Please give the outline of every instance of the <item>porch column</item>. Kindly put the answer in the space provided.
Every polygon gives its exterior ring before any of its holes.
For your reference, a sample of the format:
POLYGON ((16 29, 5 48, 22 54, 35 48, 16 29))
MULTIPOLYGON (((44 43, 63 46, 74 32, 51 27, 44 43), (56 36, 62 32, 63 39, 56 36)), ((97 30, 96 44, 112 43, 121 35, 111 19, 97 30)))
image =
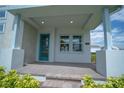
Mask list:
POLYGON ((23 30, 24 27, 24 23, 21 19, 21 15, 16 15, 15 18, 13 28, 14 33, 13 44, 13 48, 17 49, 21 49, 22 45, 23 32, 24 28, 23 30))
MULTIPOLYGON (((96 54, 96 71, 102 75, 106 77, 107 77, 111 74, 108 74, 109 71, 112 65, 109 67, 108 64, 110 64, 110 59, 108 62, 108 58, 112 59, 110 55, 107 54, 110 53, 111 53, 112 49, 112 39, 111 28, 110 17, 109 10, 106 6, 106 8, 104 8, 103 13, 103 21, 104 35, 104 50, 100 51, 97 51, 96 54)), ((111 62, 113 62, 112 60, 111 62)))
POLYGON ((22 19, 21 21, 21 15, 16 15, 14 20, 13 27, 13 33, 12 37, 13 35, 12 42, 12 52, 11 65, 11 69, 17 69, 22 67, 24 62, 24 50, 22 48, 22 43, 23 35, 24 27, 24 23, 22 19))
POLYGON ((103 20, 104 34, 104 44, 105 50, 112 50, 112 40, 111 27, 110 17, 109 10, 108 8, 104 8, 103 20))

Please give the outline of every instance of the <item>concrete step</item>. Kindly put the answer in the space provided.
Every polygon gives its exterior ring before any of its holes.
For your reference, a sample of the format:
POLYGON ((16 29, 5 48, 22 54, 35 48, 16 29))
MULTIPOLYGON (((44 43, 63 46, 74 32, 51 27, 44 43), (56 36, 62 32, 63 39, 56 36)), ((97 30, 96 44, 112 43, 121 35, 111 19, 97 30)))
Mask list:
POLYGON ((74 81, 70 80, 72 81, 68 80, 59 80, 55 79, 57 80, 53 79, 47 79, 46 81, 42 82, 42 86, 40 87, 45 88, 80 88, 81 84, 81 81, 74 81))

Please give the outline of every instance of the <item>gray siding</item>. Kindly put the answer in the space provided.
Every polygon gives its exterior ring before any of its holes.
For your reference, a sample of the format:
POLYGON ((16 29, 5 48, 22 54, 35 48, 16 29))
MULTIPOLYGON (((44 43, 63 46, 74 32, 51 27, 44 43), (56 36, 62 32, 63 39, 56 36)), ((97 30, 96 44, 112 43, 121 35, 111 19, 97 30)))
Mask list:
POLYGON ((11 48, 12 44, 12 35, 13 37, 12 33, 13 35, 12 26, 14 21, 14 17, 11 13, 7 12, 7 14, 6 19, 2 19, 1 18, 0 23, 5 23, 5 26, 4 33, 0 33, 0 48, 11 48))
POLYGON ((27 23, 24 23, 24 30, 23 37, 22 48, 23 48, 25 52, 24 61, 25 65, 27 63, 31 63, 35 61, 36 59, 36 52, 37 38, 37 30, 27 23))

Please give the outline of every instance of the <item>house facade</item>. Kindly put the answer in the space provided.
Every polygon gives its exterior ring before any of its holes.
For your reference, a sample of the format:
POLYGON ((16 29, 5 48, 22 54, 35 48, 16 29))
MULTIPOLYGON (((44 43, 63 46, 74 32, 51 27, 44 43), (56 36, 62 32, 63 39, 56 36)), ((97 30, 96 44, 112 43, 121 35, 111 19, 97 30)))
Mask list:
MULTIPOLYGON (((21 34, 23 35, 22 37, 21 43, 20 47, 23 51, 24 50, 24 64, 35 62, 65 62, 84 63, 90 63, 90 44, 84 44, 86 43, 90 43, 90 31, 84 31, 83 32, 82 27, 88 19, 90 15, 91 14, 85 14, 83 17, 81 14, 78 14, 74 15, 68 15, 44 17, 32 17, 27 19, 30 21, 26 21, 25 19, 19 23, 20 27, 20 30, 23 30, 21 34), (83 21, 81 20, 82 18, 83 20, 83 21)), ((13 37, 15 33, 14 32, 15 28, 14 21, 15 23, 17 22, 19 18, 11 13, 3 10, 0 11, 5 13, 3 14, 5 15, 1 20, 1 24, 3 27, 3 28, 0 35, 0 41, 1 43, 0 48, 3 49, 8 49, 14 47, 13 45, 14 41, 14 37, 13 37)), ((18 42, 19 41, 15 42, 18 43, 18 42)))
POLYGON ((108 18, 107 13, 111 13, 118 9, 121 6, 75 6, 71 5, 73 6, 1 6, 0 9, 0 65, 5 66, 8 70, 13 69, 17 69, 29 63, 42 62, 61 62, 82 63, 91 63, 90 46, 90 30, 94 29, 96 27, 102 22, 104 16, 105 30, 108 31, 107 23, 107 19, 105 18, 108 18))

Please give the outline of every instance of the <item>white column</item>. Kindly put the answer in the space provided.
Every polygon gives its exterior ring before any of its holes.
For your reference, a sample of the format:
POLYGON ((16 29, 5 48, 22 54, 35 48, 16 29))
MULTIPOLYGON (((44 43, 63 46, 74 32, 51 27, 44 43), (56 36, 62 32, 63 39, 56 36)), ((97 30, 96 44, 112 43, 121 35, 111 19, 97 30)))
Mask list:
POLYGON ((103 20, 104 34, 104 44, 105 50, 112 50, 112 40, 111 27, 110 17, 109 10, 110 9, 106 8, 104 9, 103 20))
POLYGON ((15 41, 17 28, 18 26, 17 27, 18 21, 18 16, 16 15, 14 19, 12 30, 12 49, 16 48, 15 47, 15 41))
POLYGON ((22 45, 23 32, 24 24, 24 23, 21 19, 21 15, 16 15, 15 18, 13 29, 14 33, 14 37, 13 40, 14 38, 13 43, 13 48, 21 49, 22 45))
POLYGON ((13 27, 12 37, 13 35, 12 40, 12 52, 11 56, 12 54, 11 59, 10 65, 11 63, 11 69, 17 69, 22 67, 24 63, 24 50, 22 49, 22 45, 23 33, 24 29, 23 31, 24 25, 23 19, 22 21, 21 19, 21 15, 16 15, 14 20, 13 27))

